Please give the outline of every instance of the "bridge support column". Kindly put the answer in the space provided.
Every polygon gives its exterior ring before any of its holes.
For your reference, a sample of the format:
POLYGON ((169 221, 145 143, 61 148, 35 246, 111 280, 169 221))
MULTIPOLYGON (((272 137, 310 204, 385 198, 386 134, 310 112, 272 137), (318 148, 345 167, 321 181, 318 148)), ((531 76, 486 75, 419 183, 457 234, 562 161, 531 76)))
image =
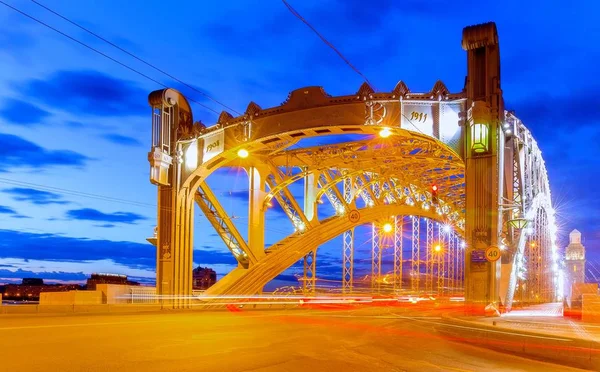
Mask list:
POLYGON ((380 292, 381 280, 381 255, 382 251, 381 242, 381 228, 378 223, 374 222, 372 225, 372 268, 371 285, 371 289, 374 291, 380 292))
POLYGON ((419 292, 420 278, 420 223, 420 217, 416 216, 411 216, 412 225, 412 229, 411 240, 412 247, 411 268, 412 266, 411 275, 411 286, 412 294, 416 294, 419 292))
POLYGON ((500 262, 487 262, 485 254, 487 248, 498 247, 498 207, 499 182, 498 129, 503 120, 504 112, 502 93, 500 85, 500 62, 497 30, 495 24, 489 23, 465 28, 463 32, 462 46, 467 52, 468 73, 466 82, 468 117, 463 129, 465 168, 466 217, 465 236, 466 241, 465 278, 466 282, 465 297, 470 312, 482 313, 488 304, 496 304, 499 298, 498 278, 500 262))
POLYGON ((402 290, 403 276, 403 232, 404 216, 395 216, 394 243, 394 290, 397 291, 402 290))
POLYGON ((189 174, 190 169, 198 160, 197 151, 184 151, 198 146, 197 141, 179 142, 181 134, 191 131, 193 121, 189 102, 179 93, 169 88, 150 93, 148 100, 152 108, 152 147, 148 157, 151 166, 150 181, 158 187, 158 205, 156 239, 156 294, 161 297, 161 304, 166 307, 180 308, 189 306, 189 297, 192 293, 193 237, 193 207, 195 191, 182 186, 182 182, 189 174))
POLYGON ((304 256, 304 260, 303 264, 304 268, 303 285, 303 293, 306 294, 311 294, 311 295, 315 293, 316 277, 316 249, 304 256))
POLYGON ((434 261, 435 254, 433 247, 434 243, 433 238, 433 220, 429 219, 426 219, 426 275, 425 279, 426 281, 425 290, 428 294, 433 292, 434 261))
POLYGON ((258 258, 265 256, 264 248, 265 244, 264 240, 265 212, 264 200, 266 193, 266 179, 268 175, 268 170, 254 166, 252 166, 247 169, 249 180, 249 204, 248 214, 249 218, 248 223, 248 247, 254 256, 258 258))
POLYGON ((172 187, 159 186, 158 203, 157 256, 156 279, 157 295, 166 297, 160 300, 163 306, 176 308, 187 307, 188 301, 187 297, 192 295, 193 245, 193 199, 189 197, 187 188, 179 191, 172 187))

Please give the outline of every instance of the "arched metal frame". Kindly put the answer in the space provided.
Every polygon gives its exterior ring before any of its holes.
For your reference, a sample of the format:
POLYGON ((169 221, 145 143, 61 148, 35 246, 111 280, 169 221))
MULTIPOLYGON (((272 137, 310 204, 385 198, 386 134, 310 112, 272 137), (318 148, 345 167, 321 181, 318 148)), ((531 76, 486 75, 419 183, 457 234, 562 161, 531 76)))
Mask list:
MULTIPOLYGON (((312 282, 304 284, 314 287, 317 244, 313 242, 298 249, 299 242, 307 243, 306 237, 323 231, 324 227, 343 226, 344 245, 343 250, 343 291, 352 289, 353 228, 357 223, 348 223, 350 214, 358 210, 372 222, 396 216, 413 216, 411 288, 419 291, 421 265, 419 216, 451 224, 459 236, 464 228, 464 163, 460 155, 462 144, 453 141, 461 137, 461 120, 456 121, 456 134, 450 137, 441 132, 441 118, 446 108, 452 105, 464 112, 464 93, 450 94, 439 81, 429 93, 411 93, 401 81, 391 93, 375 93, 366 83, 352 96, 330 97, 318 86, 295 90, 283 105, 265 111, 252 102, 244 115, 234 118, 226 112, 222 113, 216 126, 210 128, 182 127, 182 122, 191 122, 191 111, 184 97, 172 89, 154 92, 150 100, 159 130, 153 129, 152 173, 154 182, 164 186, 158 194, 176 191, 170 202, 161 204, 159 214, 170 209, 185 228, 186 233, 176 237, 189 246, 192 240, 193 218, 190 211, 195 201, 238 261, 240 266, 208 291, 217 294, 260 291, 266 282, 300 259, 306 257, 305 271, 310 272, 312 282), (244 240, 205 181, 216 170, 223 167, 241 167, 250 174, 248 242, 244 240), (277 200, 295 228, 295 233, 266 249, 264 245, 264 213, 273 198, 277 200), (295 148, 300 139, 349 133, 362 135, 368 138, 337 144, 295 148), (433 121, 425 126, 405 119, 408 107, 434 107, 433 121), (317 211, 323 199, 327 199, 336 215, 320 220, 317 211), (304 180, 304 205, 300 205, 289 186, 304 180), (440 203, 433 203, 429 189, 431 184, 439 185, 440 203), (197 145, 198 159, 188 159, 186 150, 197 145), (167 123, 172 130, 167 139, 159 137, 167 123), (388 139, 377 136, 384 128, 392 134, 388 139), (164 182, 169 171, 171 184, 164 182), (242 149, 248 157, 238 156, 242 149), (188 164, 200 163, 187 170, 188 164), (366 207, 358 208, 358 200, 366 207)), ((502 237, 515 251, 507 260, 513 262, 506 298, 507 307, 511 306, 527 239, 526 235, 506 223, 521 216, 541 226, 537 237, 544 242, 543 258, 556 267, 555 224, 547 176, 541 153, 530 133, 514 115, 507 113, 503 129, 510 128, 513 134, 498 136, 513 152, 501 153, 501 169, 508 163, 511 172, 502 173, 513 181, 499 197, 502 206, 498 221, 502 237), (540 208, 545 211, 545 219, 534 217, 540 208)), ((452 289, 463 280, 464 262, 458 242, 449 235, 444 237, 448 244, 448 283, 443 282, 444 265, 438 264, 438 286, 452 289)), ((394 262, 395 284, 402 269, 396 240, 394 262)), ((159 231, 159 257, 170 257, 172 248, 166 247, 159 231)), ((432 264, 431 239, 428 226, 425 259, 428 265, 432 264)), ((544 272, 544 288, 557 281, 554 270, 544 272)), ((380 277, 380 247, 373 247, 374 267, 380 277)), ((426 266, 426 289, 432 289, 433 266, 426 266)), ((186 279, 185 264, 174 274, 186 279)), ((328 240, 320 233, 314 236, 320 244, 328 240)), ((184 293, 189 283, 176 290, 184 293)), ((188 252, 181 257, 189 261, 188 252)))

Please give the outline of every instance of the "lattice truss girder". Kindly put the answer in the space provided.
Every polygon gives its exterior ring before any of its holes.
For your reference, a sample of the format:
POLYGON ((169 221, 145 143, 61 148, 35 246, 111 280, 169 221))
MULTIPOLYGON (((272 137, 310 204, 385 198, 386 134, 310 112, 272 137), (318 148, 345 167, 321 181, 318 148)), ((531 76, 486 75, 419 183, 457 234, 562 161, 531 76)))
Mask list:
POLYGON ((306 294, 314 294, 316 287, 316 249, 304 256, 303 263, 303 292, 306 294))
POLYGON ((393 276, 394 289, 402 289, 403 275, 403 238, 404 216, 395 216, 394 219, 394 278, 393 276))
POLYGON ((508 237, 512 237, 512 244, 515 249, 513 269, 510 276, 506 300, 507 308, 511 308, 517 286, 521 289, 520 295, 524 296, 524 300, 545 301, 554 301, 556 285, 553 269, 557 256, 555 240, 556 228, 547 173, 541 151, 529 130, 511 113, 507 113, 507 121, 510 125, 513 133, 513 157, 512 161, 513 171, 512 179, 513 205, 509 213, 509 219, 526 218, 529 222, 525 230, 511 229, 508 237))
MULTIPOLYGON (((462 209, 464 202, 463 198, 464 190, 464 165, 458 157, 453 158, 443 154, 443 152, 429 141, 410 138, 399 138, 394 144, 386 147, 381 145, 378 141, 370 140, 292 150, 281 153, 272 157, 271 161, 276 165, 284 166, 305 166, 313 170, 336 169, 343 169, 351 173, 358 171, 364 175, 373 174, 383 178, 404 184, 409 182, 424 190, 428 190, 432 183, 436 183, 440 189, 439 194, 447 197, 445 201, 455 209, 462 209)), ((379 188, 391 187, 376 183, 374 193, 379 188)))
POLYGON ((411 237, 412 249, 411 261, 412 265, 411 276, 411 290, 415 293, 419 291, 420 279, 420 218, 416 216, 411 216, 412 228, 412 233, 411 237))
POLYGON ((381 227, 379 223, 372 223, 372 235, 371 244, 372 242, 371 266, 372 270, 371 275, 371 288, 374 290, 380 290, 381 284, 381 270, 382 248, 382 241, 381 243, 382 235, 381 227))
POLYGON ((244 240, 231 219, 227 214, 210 188, 206 183, 202 183, 195 195, 195 201, 203 213, 234 256, 243 266, 247 266, 249 261, 253 263, 257 262, 257 258, 253 256, 245 240, 244 240))
POLYGON ((434 249, 433 228, 434 224, 432 219, 426 219, 426 284, 425 288, 427 292, 431 293, 433 290, 434 263, 434 256, 435 258, 434 249))

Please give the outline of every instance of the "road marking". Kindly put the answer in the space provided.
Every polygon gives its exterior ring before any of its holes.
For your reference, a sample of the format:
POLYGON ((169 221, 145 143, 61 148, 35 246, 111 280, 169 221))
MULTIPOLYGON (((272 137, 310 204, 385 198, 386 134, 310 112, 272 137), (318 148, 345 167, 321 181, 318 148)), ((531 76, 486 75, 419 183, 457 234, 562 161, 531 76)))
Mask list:
POLYGON ((9 330, 34 329, 54 328, 75 327, 92 326, 115 325, 141 324, 148 323, 153 323, 172 322, 176 320, 162 319, 164 320, 143 321, 123 322, 114 322, 92 323, 84 323, 66 324, 44 325, 19 326, 11 327, 0 327, 0 331, 9 330))
POLYGON ((572 342, 572 340, 563 338, 543 336, 529 335, 524 334, 520 333, 511 332, 486 329, 451 324, 439 322, 433 322, 411 317, 407 317, 398 315, 397 318, 412 319, 418 321, 451 327, 466 329, 482 331, 494 333, 514 335, 524 337, 553 340, 568 342, 572 342))

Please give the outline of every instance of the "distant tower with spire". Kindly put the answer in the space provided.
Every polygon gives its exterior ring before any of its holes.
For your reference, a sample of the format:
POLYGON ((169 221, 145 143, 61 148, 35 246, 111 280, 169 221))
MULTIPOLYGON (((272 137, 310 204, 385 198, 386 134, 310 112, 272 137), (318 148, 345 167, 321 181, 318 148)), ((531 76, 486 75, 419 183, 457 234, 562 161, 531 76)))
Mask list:
POLYGON ((570 243, 566 248, 565 255, 567 290, 569 294, 573 284, 578 283, 585 283, 585 248, 581 242, 581 233, 575 229, 570 234, 570 243))

